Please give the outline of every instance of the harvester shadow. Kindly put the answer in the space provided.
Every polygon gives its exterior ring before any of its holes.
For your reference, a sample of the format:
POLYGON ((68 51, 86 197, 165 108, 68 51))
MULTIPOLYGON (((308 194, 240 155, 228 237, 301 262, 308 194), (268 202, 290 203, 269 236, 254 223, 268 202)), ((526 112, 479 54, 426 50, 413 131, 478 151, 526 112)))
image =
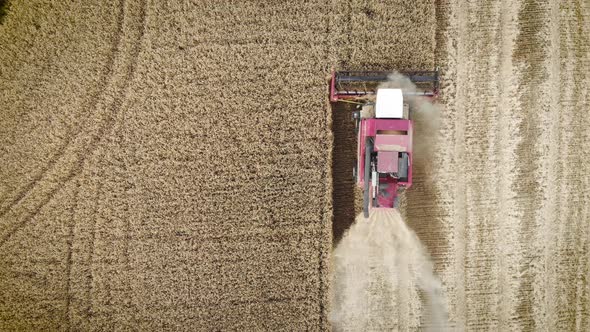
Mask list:
POLYGON ((355 183, 353 176, 353 170, 356 160, 357 146, 354 122, 352 118, 352 113, 354 105, 343 103, 331 103, 332 121, 332 128, 334 140, 332 154, 332 163, 333 191, 332 195, 333 203, 333 222, 332 226, 333 234, 333 245, 335 246, 340 240, 348 228, 354 223, 357 212, 356 210, 355 183))

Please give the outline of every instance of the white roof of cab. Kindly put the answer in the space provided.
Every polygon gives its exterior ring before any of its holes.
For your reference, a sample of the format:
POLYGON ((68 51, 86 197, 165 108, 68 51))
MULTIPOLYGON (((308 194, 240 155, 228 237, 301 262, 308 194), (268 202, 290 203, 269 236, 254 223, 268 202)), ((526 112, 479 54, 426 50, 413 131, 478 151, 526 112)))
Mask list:
POLYGON ((375 111, 376 118, 403 118, 403 94, 401 89, 384 89, 378 89, 377 93, 375 111))

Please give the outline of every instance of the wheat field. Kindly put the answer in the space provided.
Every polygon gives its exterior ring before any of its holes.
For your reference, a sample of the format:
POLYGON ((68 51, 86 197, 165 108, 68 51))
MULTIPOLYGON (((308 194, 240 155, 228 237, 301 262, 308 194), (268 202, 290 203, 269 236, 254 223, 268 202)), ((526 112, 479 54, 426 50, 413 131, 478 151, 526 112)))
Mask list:
MULTIPOLYGON (((403 197, 401 213, 428 249, 448 299, 451 325, 464 330, 518 331, 523 330, 590 331, 590 224, 589 209, 590 4, 586 1, 500 1, 494 2, 370 0, 265 1, 145 0, 90 1, 13 0, 0 28, 0 331, 215 330, 329 330, 330 251, 354 219, 358 203, 350 168, 356 155, 348 112, 328 106, 326 77, 332 69, 431 69, 439 65, 442 77, 440 128, 428 154, 416 159, 414 188, 403 197)), ((418 118, 415 135, 428 134, 418 118)))

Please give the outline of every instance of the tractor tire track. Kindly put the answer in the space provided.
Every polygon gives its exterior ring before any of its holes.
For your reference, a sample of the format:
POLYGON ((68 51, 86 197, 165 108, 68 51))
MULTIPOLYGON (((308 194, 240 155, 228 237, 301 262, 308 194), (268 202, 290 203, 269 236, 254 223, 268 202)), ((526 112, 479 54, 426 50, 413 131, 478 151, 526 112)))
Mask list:
MULTIPOLYGON (((99 148, 103 139, 108 136, 115 135, 116 121, 124 121, 120 113, 125 112, 125 103, 128 99, 129 88, 135 76, 138 60, 141 50, 146 28, 147 10, 147 0, 137 1, 137 6, 129 1, 125 4, 125 21, 130 21, 125 24, 126 29, 123 40, 129 45, 125 46, 127 57, 122 61, 121 82, 112 89, 116 93, 108 107, 109 111, 105 120, 87 149, 87 156, 98 154, 97 163, 93 165, 94 171, 98 173, 98 178, 103 178, 105 166, 104 159, 105 150, 99 148)), ((83 294, 85 301, 85 308, 80 312, 81 316, 78 323, 88 327, 100 325, 96 320, 95 307, 101 307, 100 299, 96 297, 102 290, 95 280, 95 275, 102 268, 94 266, 99 264, 95 253, 95 249, 98 242, 102 240, 96 230, 104 226, 96 223, 100 221, 108 221, 103 217, 98 217, 102 214, 98 208, 103 204, 104 188, 102 182, 97 182, 96 187, 96 194, 93 205, 95 211, 91 214, 93 218, 89 221, 91 225, 87 242, 81 245, 87 246, 89 251, 88 256, 83 255, 79 258, 88 265, 87 273, 83 273, 83 279, 75 281, 83 288, 83 294)), ((73 173, 73 175, 82 172, 84 168, 80 166, 73 173)), ((84 162, 86 158, 81 158, 80 163, 84 162)))
MULTIPOLYGON (((131 37, 133 41, 130 52, 130 62, 123 67, 124 74, 122 83, 111 82, 110 84, 115 92, 115 96, 108 107, 105 115, 99 115, 99 127, 94 134, 91 128, 86 129, 91 131, 89 142, 87 144, 77 148, 78 152, 74 151, 75 161, 66 176, 59 180, 53 181, 54 187, 50 189, 49 193, 29 214, 25 214, 10 231, 3 235, 0 239, 0 248, 4 245, 16 232, 24 227, 46 204, 50 202, 63 185, 72 179, 83 170, 85 162, 88 156, 92 155, 103 138, 105 133, 109 131, 114 125, 115 114, 120 110, 127 94, 129 85, 134 75, 135 69, 137 65, 137 58, 141 48, 141 44, 145 30, 145 9, 146 2, 142 0, 140 7, 139 15, 140 25, 135 38, 131 37)), ((114 65, 117 58, 121 58, 121 42, 124 38, 124 28, 126 0, 120 0, 120 9, 118 29, 115 40, 116 50, 111 58, 113 63, 107 67, 113 78, 114 65)), ((60 157, 65 155, 65 147, 64 151, 60 151, 56 154, 55 163, 49 165, 49 169, 55 166, 60 157)), ((86 130, 78 132, 78 137, 87 134, 86 130)), ((88 117, 88 123, 92 123, 93 117, 88 117)), ((68 142, 72 142, 76 139, 69 139, 68 142)), ((137 17, 133 15, 127 17, 133 17, 137 17)), ((35 187, 33 183, 31 189, 35 187)))
MULTIPOLYGON (((83 128, 74 134, 73 130, 66 133, 64 142, 38 176, 34 177, 32 181, 5 207, 0 212, 0 218, 4 218, 7 213, 14 207, 22 202, 28 196, 33 200, 38 198, 37 196, 43 197, 29 212, 15 217, 15 226, 0 237, 0 248, 19 230, 21 229, 33 219, 45 205, 49 203, 62 187, 60 184, 64 184, 68 182, 82 169, 83 161, 83 148, 77 148, 73 142, 87 134, 88 128, 94 120, 93 114, 99 114, 98 105, 110 78, 113 73, 115 60, 118 56, 123 31, 124 11, 125 0, 119 0, 119 10, 116 21, 117 30, 111 42, 111 51, 107 59, 107 63, 104 73, 101 77, 99 86, 103 86, 99 93, 94 95, 91 109, 95 112, 89 112, 85 119, 83 128), (59 179, 60 173, 55 174, 48 174, 48 172, 54 170, 59 161, 63 160, 65 156, 71 154, 75 155, 77 159, 74 164, 74 167, 61 179, 59 179), (59 180, 49 182, 48 190, 39 185, 40 181, 57 175, 59 180), (37 190, 47 190, 47 193, 42 192, 36 195, 28 195, 36 188, 40 188, 37 190), (65 151, 69 148, 74 150, 71 152, 65 151)), ((71 165, 60 165, 56 172, 66 169, 71 168, 71 165)))
MULTIPOLYGON (((92 115, 98 112, 97 107, 101 97, 108 84, 113 72, 115 60, 118 56, 121 39, 123 32, 124 8, 125 0, 119 0, 119 11, 116 17, 116 31, 111 43, 111 51, 107 58, 105 67, 99 81, 97 92, 91 98, 89 104, 82 108, 82 114, 83 124, 77 132, 72 128, 66 133, 63 142, 47 163, 29 183, 23 187, 9 203, 0 210, 0 219, 10 210, 21 202, 34 188, 41 181, 48 176, 47 173, 53 170, 57 162, 64 157, 66 151, 79 135, 86 134, 86 130, 93 117, 92 115)), ((2 201, 0 205, 5 204, 2 201)))

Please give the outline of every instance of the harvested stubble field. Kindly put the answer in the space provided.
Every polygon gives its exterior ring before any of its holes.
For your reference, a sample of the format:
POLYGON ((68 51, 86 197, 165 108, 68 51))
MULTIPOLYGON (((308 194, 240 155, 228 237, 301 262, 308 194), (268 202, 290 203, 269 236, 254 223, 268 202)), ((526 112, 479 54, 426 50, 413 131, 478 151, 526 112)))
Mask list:
POLYGON ((326 76, 331 68, 441 68, 443 79, 439 140, 429 156, 417 160, 415 188, 406 194, 402 213, 430 251, 445 288, 453 325, 471 330, 549 330, 586 331, 590 329, 590 182, 590 115, 590 6, 587 1, 498 1, 485 4, 459 1, 221 1, 155 1, 139 0, 62 2, 36 0, 13 1, 0 32, 0 330, 327 330, 329 261, 332 244, 332 214, 336 240, 355 216, 350 167, 354 155, 347 116, 326 106, 326 76))

